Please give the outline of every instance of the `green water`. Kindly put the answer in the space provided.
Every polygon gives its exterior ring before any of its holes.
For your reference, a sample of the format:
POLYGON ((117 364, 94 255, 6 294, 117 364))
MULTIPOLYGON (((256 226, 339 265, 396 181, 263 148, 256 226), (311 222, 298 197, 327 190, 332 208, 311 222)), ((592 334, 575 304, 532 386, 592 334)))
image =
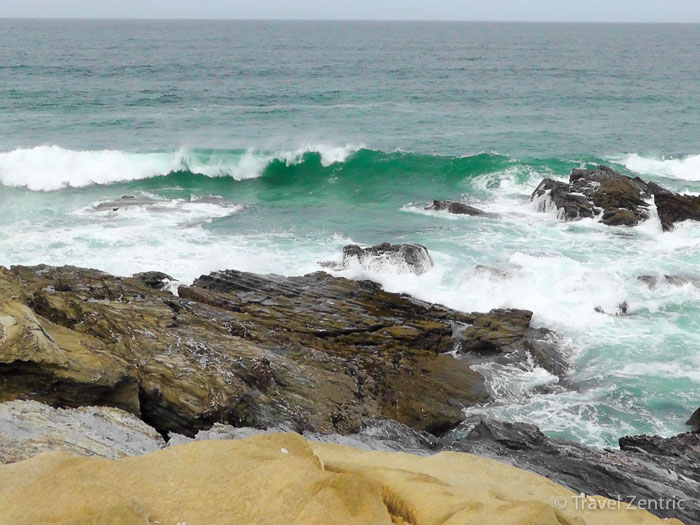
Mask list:
POLYGON ((437 266, 422 277, 353 267, 343 275, 376 280, 386 288, 468 311, 512 306, 534 310, 536 324, 556 329, 572 366, 567 386, 540 392, 537 387, 556 384, 553 377, 534 367, 483 370, 499 402, 474 411, 538 424, 548 433, 598 445, 614 443, 619 435, 644 432, 675 434, 700 402, 700 291, 691 285, 650 290, 636 279, 642 273, 700 276, 700 226, 688 222, 665 234, 654 219, 634 229, 612 228, 589 221, 565 224, 531 206, 529 195, 543 177, 565 177, 572 168, 605 163, 678 191, 700 192, 700 26, 536 24, 0 21, 0 264, 77 264, 120 274, 159 269, 186 283, 208 271, 226 268, 291 275, 320 270, 319 261, 337 260, 345 243, 421 242, 432 252, 437 266), (423 210, 432 199, 459 199, 497 214, 498 218, 457 217, 423 210), (97 212, 93 206, 126 195, 154 198, 159 205, 97 212), (612 312, 625 300, 632 315, 616 318, 595 312, 596 306, 612 312), (508 272, 506 279, 475 272, 477 265, 489 265, 508 272))

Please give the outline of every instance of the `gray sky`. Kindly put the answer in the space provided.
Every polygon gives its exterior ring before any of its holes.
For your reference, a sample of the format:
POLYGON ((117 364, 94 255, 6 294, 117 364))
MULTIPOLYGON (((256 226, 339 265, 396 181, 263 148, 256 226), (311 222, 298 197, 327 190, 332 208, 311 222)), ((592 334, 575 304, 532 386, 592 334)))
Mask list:
POLYGON ((567 21, 645 22, 700 22, 700 0, 352 0, 348 1, 318 0, 0 0, 0 17, 93 18, 243 18, 288 19, 387 19, 434 20, 567 21))

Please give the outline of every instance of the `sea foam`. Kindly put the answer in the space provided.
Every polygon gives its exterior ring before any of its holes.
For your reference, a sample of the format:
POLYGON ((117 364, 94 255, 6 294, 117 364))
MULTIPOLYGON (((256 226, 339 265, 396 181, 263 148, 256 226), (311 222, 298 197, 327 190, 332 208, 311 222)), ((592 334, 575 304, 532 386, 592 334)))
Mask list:
POLYGON ((632 171, 645 175, 659 176, 688 181, 700 181, 700 155, 689 156, 681 158, 663 158, 659 159, 641 156, 637 154, 630 154, 616 160, 632 171))

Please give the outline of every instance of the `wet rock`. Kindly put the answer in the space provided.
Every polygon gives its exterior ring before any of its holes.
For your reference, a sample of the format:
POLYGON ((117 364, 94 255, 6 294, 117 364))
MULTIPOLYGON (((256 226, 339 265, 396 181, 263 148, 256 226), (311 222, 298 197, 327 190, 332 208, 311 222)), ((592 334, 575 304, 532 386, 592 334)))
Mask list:
POLYGON ((117 409, 104 407, 86 407, 75 409, 58 409, 33 401, 15 401, 0 404, 0 463, 11 463, 24 460, 44 452, 55 451, 64 451, 77 455, 99 456, 113 458, 143 454, 160 449, 166 444, 163 438, 153 429, 132 415, 117 409))
POLYGON ((490 360, 504 364, 526 362, 531 356, 538 365, 560 378, 564 376, 567 368, 567 363, 558 346, 551 331, 544 328, 532 328, 531 323, 533 313, 527 310, 507 309, 495 309, 486 314, 476 316, 470 326, 461 331, 458 349, 471 363, 476 364, 486 356, 490 360))
POLYGON ((672 229, 675 223, 688 220, 700 221, 700 196, 696 196, 676 194, 663 188, 652 182, 648 183, 648 191, 654 196, 654 200, 662 226, 665 231, 672 229))
POLYGON ((588 218, 596 216, 596 210, 593 204, 583 195, 573 194, 570 189, 570 185, 566 183, 549 179, 545 179, 537 186, 530 199, 537 202, 537 209, 541 212, 547 212, 551 210, 556 210, 559 218, 568 221, 584 218, 588 218))
POLYGON ((568 183, 547 179, 543 180, 531 196, 531 200, 536 203, 539 211, 548 211, 554 209, 562 220, 568 221, 599 216, 602 223, 613 226, 634 226, 650 217, 649 204, 653 196, 657 209, 658 215, 664 231, 670 230, 675 223, 686 220, 700 220, 700 197, 676 194, 652 182, 647 183, 638 177, 632 178, 620 174, 605 165, 594 169, 573 169, 568 183))
POLYGON ((173 281, 173 278, 163 272, 153 271, 147 271, 149 272, 136 273, 133 277, 139 280, 151 289, 162 290, 166 288, 169 282, 173 281))
MULTIPOLYGON (((337 278, 321 272, 300 277, 263 276, 235 271, 217 272, 197 279, 192 286, 180 286, 178 297, 152 287, 152 279, 114 277, 98 271, 68 267, 0 267, 0 402, 26 398, 64 408, 90 405, 116 407, 137 416, 164 435, 175 433, 192 436, 216 423, 263 428, 280 425, 299 431, 346 434, 360 431, 367 419, 395 420, 418 430, 441 434, 463 420, 463 407, 489 400, 483 377, 470 367, 470 359, 458 360, 450 354, 460 338, 458 326, 481 325, 482 314, 467 314, 387 292, 375 283, 337 278)), ((501 354, 479 359, 502 358, 510 352, 526 360, 525 351, 538 352, 529 339, 518 342, 515 334, 502 344, 501 354)), ((520 314, 503 312, 497 316, 503 326, 516 324, 527 337, 520 314)))
POLYGON ((412 273, 418 275, 425 273, 433 267, 433 261, 426 247, 419 244, 405 244, 393 245, 389 243, 384 243, 370 247, 364 248, 357 245, 348 245, 343 248, 343 258, 341 268, 346 268, 354 261, 358 262, 363 268, 381 272, 388 271, 392 273, 412 273))
POLYGON ((495 215, 484 211, 466 204, 457 201, 445 200, 440 201, 435 199, 432 204, 426 207, 425 210, 440 211, 446 211, 452 214, 461 215, 492 217, 495 215))
POLYGON ((548 438, 536 426, 522 423, 508 423, 492 420, 481 420, 476 423, 468 434, 449 443, 444 440, 441 446, 461 452, 467 452, 504 462, 517 467, 537 473, 578 493, 597 494, 624 502, 647 501, 656 508, 647 507, 650 512, 664 518, 677 518, 687 523, 696 523, 700 512, 700 434, 685 434, 667 439, 647 436, 624 438, 620 440, 621 450, 600 450, 563 440, 548 438))
POLYGON ((695 432, 700 432, 700 408, 698 408, 692 415, 686 423, 686 425, 687 425, 693 428, 695 432))

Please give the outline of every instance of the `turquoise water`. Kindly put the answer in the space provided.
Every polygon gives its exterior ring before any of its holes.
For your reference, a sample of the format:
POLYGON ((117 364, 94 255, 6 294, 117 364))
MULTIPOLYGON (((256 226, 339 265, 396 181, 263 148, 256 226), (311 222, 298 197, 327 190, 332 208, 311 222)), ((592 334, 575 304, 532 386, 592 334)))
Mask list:
POLYGON ((605 227, 591 221, 564 224, 532 207, 528 196, 544 176, 564 178, 572 168, 605 163, 678 191, 700 193, 700 26, 547 24, 234 22, 117 22, 0 20, 0 264, 77 264, 120 274, 159 269, 186 283, 211 270, 226 268, 293 275, 319 270, 318 261, 337 260, 345 243, 421 242, 432 252, 437 266, 419 278, 389 267, 376 272, 356 266, 338 275, 377 280, 386 288, 468 311, 512 306, 534 310, 536 324, 556 329, 573 368, 565 386, 556 387, 556 378, 526 363, 520 368, 484 370, 499 403, 473 411, 537 424, 550 434, 598 445, 614 443, 619 435, 644 432, 677 434, 700 400, 700 291, 691 285, 650 290, 637 281, 637 275, 673 273, 700 277, 700 224, 686 223, 664 234, 655 218, 633 229, 605 227), (460 199, 497 214, 498 218, 456 217, 422 209, 431 199, 460 199), (159 202, 148 206, 98 211, 94 206, 124 195, 147 197, 159 202), (632 315, 616 318, 595 312, 596 306, 612 312, 625 300, 632 315), (509 273, 505 278, 476 272, 476 265, 491 265, 509 273))

